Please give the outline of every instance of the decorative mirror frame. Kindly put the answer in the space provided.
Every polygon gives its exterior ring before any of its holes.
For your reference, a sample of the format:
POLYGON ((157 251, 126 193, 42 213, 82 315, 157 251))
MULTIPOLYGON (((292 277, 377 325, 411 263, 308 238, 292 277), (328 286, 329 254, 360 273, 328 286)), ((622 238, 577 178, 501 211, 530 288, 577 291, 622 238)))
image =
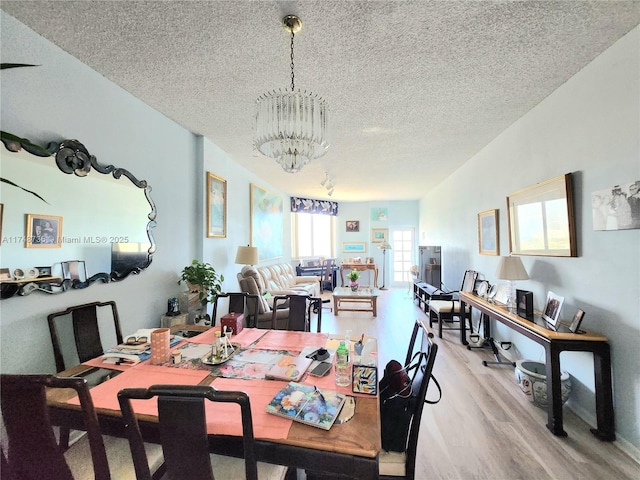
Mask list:
MULTIPOLYGON (((156 250, 156 244, 151 230, 156 226, 157 209, 150 195, 152 189, 145 180, 140 180, 124 168, 119 168, 112 165, 104 165, 99 163, 94 155, 91 155, 83 144, 77 140, 65 140, 61 143, 51 142, 46 148, 32 143, 27 139, 18 137, 6 132, 1 132, 1 140, 8 151, 17 153, 24 149, 28 153, 41 157, 54 157, 57 166, 64 174, 74 174, 80 177, 86 177, 93 167, 98 173, 109 175, 118 180, 123 176, 130 180, 133 185, 143 190, 150 209, 147 216, 146 233, 150 246, 147 252, 146 262, 135 267, 109 272, 101 272, 83 280, 79 279, 64 279, 61 284, 61 292, 71 288, 78 289, 85 288, 98 281, 105 283, 122 280, 132 274, 138 274, 149 266, 152 261, 152 257, 156 250)), ((2 293, 2 299, 14 295, 20 287, 14 292, 9 292, 8 285, 3 284, 2 293)))
POLYGON ((511 254, 520 255, 531 255, 573 257, 577 257, 577 248, 571 173, 567 173, 513 193, 507 196, 509 242, 511 254))

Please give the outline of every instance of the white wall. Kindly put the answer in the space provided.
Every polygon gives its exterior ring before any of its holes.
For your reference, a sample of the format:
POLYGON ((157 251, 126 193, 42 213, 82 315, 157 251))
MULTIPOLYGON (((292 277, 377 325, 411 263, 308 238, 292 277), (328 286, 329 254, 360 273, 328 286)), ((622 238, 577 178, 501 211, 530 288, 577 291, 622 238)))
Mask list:
MULTIPOLYGON (((619 440, 640 450, 640 357, 637 352, 640 344, 640 230, 592 231, 591 192, 640 179, 640 28, 636 28, 591 63, 493 141, 450 177, 421 200, 420 237, 443 247, 443 274, 446 285, 459 285, 465 269, 472 268, 481 272, 490 282, 494 282, 498 257, 479 256, 477 241, 477 212, 499 208, 500 253, 507 256, 509 252, 505 196, 512 192, 568 172, 573 173, 578 247, 578 258, 521 257, 531 279, 517 283, 518 288, 534 291, 534 307, 540 310, 549 289, 565 297, 562 318, 570 319, 578 307, 586 311, 583 327, 609 336, 612 354, 616 428, 619 440)), ((595 424, 594 384, 592 355, 584 353, 563 353, 561 367, 573 376, 574 391, 569 405, 591 423, 595 424)), ((543 348, 499 324, 494 331, 496 338, 514 341, 515 349, 508 351, 517 357, 545 361, 543 348)))

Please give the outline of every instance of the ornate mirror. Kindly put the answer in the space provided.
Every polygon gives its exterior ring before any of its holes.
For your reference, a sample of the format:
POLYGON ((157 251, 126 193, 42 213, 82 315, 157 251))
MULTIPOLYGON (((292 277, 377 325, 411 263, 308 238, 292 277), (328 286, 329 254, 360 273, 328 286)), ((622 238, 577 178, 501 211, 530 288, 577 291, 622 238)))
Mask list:
POLYGON ((2 132, 2 141, 5 147, 0 153, 0 178, 2 185, 0 192, 0 282, 3 298, 19 295, 27 295, 37 290, 49 293, 60 293, 71 288, 85 288, 97 281, 106 282, 122 280, 131 274, 137 274, 149 266, 156 248, 151 229, 155 228, 156 208, 150 196, 151 187, 125 169, 102 164, 78 140, 66 140, 61 143, 53 143, 45 148, 33 144, 27 140, 2 132))

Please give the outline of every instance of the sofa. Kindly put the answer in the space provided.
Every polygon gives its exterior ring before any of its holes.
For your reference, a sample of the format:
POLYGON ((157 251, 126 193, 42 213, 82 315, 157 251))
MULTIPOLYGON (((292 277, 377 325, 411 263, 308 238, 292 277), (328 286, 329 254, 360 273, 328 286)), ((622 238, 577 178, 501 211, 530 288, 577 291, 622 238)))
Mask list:
POLYGON ((261 267, 245 266, 237 276, 241 291, 258 298, 258 311, 255 320, 250 323, 259 328, 271 328, 272 321, 276 323, 275 328, 281 328, 281 323, 287 321, 289 314, 289 308, 278 308, 274 314, 273 309, 273 297, 280 295, 308 295, 314 297, 319 296, 320 290, 319 278, 315 276, 296 276, 293 267, 288 264, 278 264, 261 267))

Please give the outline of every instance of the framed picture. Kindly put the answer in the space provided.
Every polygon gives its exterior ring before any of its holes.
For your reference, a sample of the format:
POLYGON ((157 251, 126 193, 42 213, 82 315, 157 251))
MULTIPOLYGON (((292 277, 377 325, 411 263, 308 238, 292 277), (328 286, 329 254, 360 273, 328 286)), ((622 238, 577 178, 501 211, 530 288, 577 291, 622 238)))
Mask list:
POLYGON ((517 311, 518 315, 526 317, 533 317, 533 292, 517 289, 516 288, 516 293, 517 311))
POLYGON ((610 230, 633 229, 640 228, 640 210, 637 205, 640 205, 640 179, 633 182, 617 185, 604 189, 596 191, 591 193, 593 226, 593 230, 610 230))
POLYGON ((352 374, 352 391, 355 393, 360 393, 373 395, 377 395, 377 387, 378 383, 377 374, 377 369, 375 366, 353 365, 352 374))
POLYGON ((360 228, 359 227, 360 222, 357 220, 350 220, 346 221, 346 232, 359 232, 360 228))
POLYGON ((548 291, 547 298, 544 311, 542 316, 549 325, 555 329, 558 323, 559 318, 561 309, 565 298, 558 295, 551 291, 548 291))
POLYGON ((344 242, 342 248, 342 252, 347 253, 362 253, 366 252, 366 243, 362 242, 344 242))
POLYGON ((62 245, 62 226, 63 218, 60 216, 56 216, 36 214, 27 214, 26 241, 26 248, 60 248, 62 245))
POLYGON ((585 313, 582 309, 578 309, 571 322, 568 326, 569 330, 573 333, 580 333, 579 328, 584 317, 585 313))
POLYGON ((388 242, 389 231, 388 228, 375 228, 371 229, 371 242, 373 243, 377 243, 388 242))
POLYGON ((259 261, 274 259, 282 257, 284 240, 283 205, 283 201, 281 197, 273 194, 262 188, 254 184, 250 184, 250 214, 251 246, 258 248, 259 261))
POLYGON ((374 221, 387 221, 388 219, 388 212, 387 208, 372 208, 371 211, 371 220, 374 221))
POLYGON ((207 171, 207 237, 211 237, 226 238, 227 209, 227 184, 226 180, 207 171))
POLYGON ((499 256, 498 230, 498 209, 494 209, 478 213, 478 229, 479 251, 480 255, 486 255, 499 256))
POLYGON ((50 266, 42 266, 40 267, 36 267, 38 271, 38 278, 47 277, 51 276, 52 274, 52 267, 50 266))
POLYGON ((576 236, 571 173, 551 179, 518 191, 507 196, 509 242, 511 254, 571 257, 577 256, 576 236))

